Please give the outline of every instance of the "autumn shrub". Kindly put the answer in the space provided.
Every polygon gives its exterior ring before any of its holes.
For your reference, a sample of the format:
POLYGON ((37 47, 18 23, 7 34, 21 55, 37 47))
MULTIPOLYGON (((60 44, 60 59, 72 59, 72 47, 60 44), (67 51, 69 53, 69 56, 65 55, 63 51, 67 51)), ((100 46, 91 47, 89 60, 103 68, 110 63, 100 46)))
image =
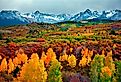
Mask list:
POLYGON ((61 69, 61 65, 60 61, 59 63, 57 59, 53 59, 50 64, 49 70, 48 73, 48 82, 62 82, 62 78, 61 75, 62 77, 61 69))
POLYGON ((47 76, 47 72, 45 71, 44 62, 43 60, 39 60, 38 54, 33 53, 31 56, 31 58, 32 59, 28 60, 29 61, 25 63, 21 69, 20 74, 20 75, 17 79, 17 81, 30 82, 46 82, 47 76))
POLYGON ((41 60, 45 61, 47 57, 45 54, 44 50, 42 53, 41 60))

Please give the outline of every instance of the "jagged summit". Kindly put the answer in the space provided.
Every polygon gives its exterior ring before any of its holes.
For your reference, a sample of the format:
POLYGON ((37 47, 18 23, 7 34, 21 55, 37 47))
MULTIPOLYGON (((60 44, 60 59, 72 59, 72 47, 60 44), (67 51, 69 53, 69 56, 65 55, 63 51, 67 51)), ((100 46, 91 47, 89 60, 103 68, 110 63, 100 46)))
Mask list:
POLYGON ((102 19, 111 20, 121 20, 121 10, 109 10, 100 12, 98 11, 93 11, 89 9, 87 9, 83 12, 80 12, 74 15, 66 14, 55 14, 41 13, 40 11, 36 11, 31 13, 20 13, 19 11, 13 10, 2 10, 0 13, 0 26, 12 25, 19 24, 25 24, 33 22, 42 23, 40 22, 49 23, 54 23, 68 21, 75 21, 86 20, 93 19, 104 20, 102 19))

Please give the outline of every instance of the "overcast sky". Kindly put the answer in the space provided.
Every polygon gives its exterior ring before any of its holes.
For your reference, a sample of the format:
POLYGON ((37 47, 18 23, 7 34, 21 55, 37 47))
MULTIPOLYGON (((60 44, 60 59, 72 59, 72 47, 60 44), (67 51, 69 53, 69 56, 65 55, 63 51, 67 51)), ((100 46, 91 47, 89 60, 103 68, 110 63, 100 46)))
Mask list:
POLYGON ((69 14, 73 13, 77 13, 81 11, 83 11, 89 8, 89 9, 96 10, 106 10, 121 9, 121 0, 0 0, 0 10, 8 9, 12 9, 17 10, 21 12, 33 12, 37 10, 41 11, 39 12, 49 13, 53 13, 57 14, 64 13, 69 13, 69 14))

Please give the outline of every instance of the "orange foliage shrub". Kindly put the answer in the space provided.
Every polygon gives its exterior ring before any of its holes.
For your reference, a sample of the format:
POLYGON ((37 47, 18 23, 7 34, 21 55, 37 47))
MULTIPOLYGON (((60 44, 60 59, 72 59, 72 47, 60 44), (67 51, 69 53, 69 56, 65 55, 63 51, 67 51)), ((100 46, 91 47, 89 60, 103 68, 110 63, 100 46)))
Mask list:
POLYGON ((8 64, 8 73, 11 73, 14 69, 14 65, 11 58, 10 57, 8 64))
POLYGON ((22 63, 26 63, 28 59, 27 55, 25 54, 23 49, 19 49, 16 53, 17 57, 16 56, 13 60, 13 62, 15 65, 16 66, 22 63))
POLYGON ((16 57, 13 59, 13 63, 15 67, 17 67, 19 63, 18 57, 16 57))
POLYGON ((54 53, 52 48, 49 48, 47 51, 46 55, 47 55, 45 62, 46 65, 48 66, 51 60, 56 59, 56 56, 55 51, 54 53))
POLYGON ((0 67, 0 71, 4 72, 7 71, 7 63, 6 58, 4 58, 1 63, 0 67))
POLYGON ((91 61, 91 57, 93 56, 93 51, 88 50, 88 48, 86 48, 81 51, 82 55, 82 59, 80 60, 79 65, 81 67, 85 67, 87 64, 88 66, 91 61))
POLYGON ((83 56, 81 61, 80 59, 79 66, 82 67, 86 66, 87 62, 87 58, 84 56, 83 56))

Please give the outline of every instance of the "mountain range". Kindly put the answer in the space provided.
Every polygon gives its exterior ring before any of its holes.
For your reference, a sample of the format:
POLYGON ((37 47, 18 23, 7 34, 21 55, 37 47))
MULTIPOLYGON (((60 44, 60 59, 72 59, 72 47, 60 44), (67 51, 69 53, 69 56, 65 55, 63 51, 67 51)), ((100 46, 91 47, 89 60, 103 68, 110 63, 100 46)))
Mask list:
POLYGON ((52 14, 42 13, 38 11, 37 11, 30 13, 20 13, 19 11, 9 10, 2 10, 0 13, 0 26, 6 26, 20 24, 26 24, 34 22, 39 23, 43 22, 44 23, 55 23, 69 21, 75 21, 77 22, 83 20, 88 20, 92 19, 97 20, 115 20, 113 21, 121 20, 121 10, 116 10, 100 11, 92 11, 89 9, 85 10, 84 12, 80 12, 74 15, 66 14, 52 14))

